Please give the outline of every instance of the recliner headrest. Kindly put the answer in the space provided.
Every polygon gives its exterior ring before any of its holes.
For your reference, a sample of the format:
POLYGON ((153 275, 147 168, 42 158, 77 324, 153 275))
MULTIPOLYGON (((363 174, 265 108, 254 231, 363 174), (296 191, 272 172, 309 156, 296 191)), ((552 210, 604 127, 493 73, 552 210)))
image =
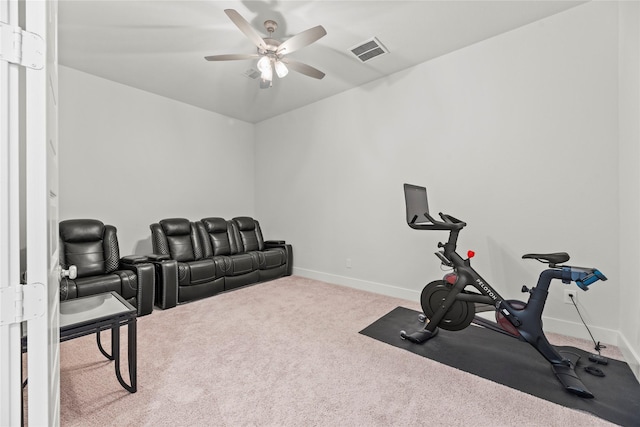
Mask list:
POLYGON ((237 217, 233 219, 238 225, 239 230, 241 231, 245 231, 254 230, 255 228, 255 222, 253 218, 249 217, 237 217))
POLYGON ((73 219, 59 222, 59 235, 62 241, 76 243, 97 241, 103 239, 105 225, 101 221, 90 219, 73 219))
POLYGON ((159 222, 164 231, 167 236, 184 235, 189 235, 191 230, 191 225, 189 219, 179 218, 171 218, 169 219, 164 219, 159 222))
POLYGON ((201 220, 207 232, 211 233, 226 232, 227 230, 227 222, 225 219, 218 217, 212 217, 208 218, 204 218, 201 220))

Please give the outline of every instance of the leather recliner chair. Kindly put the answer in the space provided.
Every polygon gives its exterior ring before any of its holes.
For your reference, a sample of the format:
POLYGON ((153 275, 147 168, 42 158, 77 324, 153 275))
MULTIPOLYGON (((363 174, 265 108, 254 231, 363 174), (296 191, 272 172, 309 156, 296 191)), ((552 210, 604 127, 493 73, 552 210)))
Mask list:
POLYGON ((154 302, 155 276, 154 266, 147 262, 147 257, 134 255, 120 258, 116 227, 92 219, 73 219, 59 222, 60 255, 59 261, 62 268, 66 270, 74 264, 77 268, 77 275, 76 279, 62 278, 60 282, 60 301, 112 291, 115 291, 136 308, 138 316, 149 314, 153 311, 154 302))
POLYGON ((247 253, 254 257, 258 266, 259 280, 264 281, 291 274, 292 263, 291 260, 291 246, 287 245, 280 241, 264 241, 260 225, 258 221, 250 217, 235 217, 230 221, 237 246, 237 251, 247 253))
POLYGON ((177 290, 165 290, 164 298, 168 301, 173 298, 175 302, 160 307, 167 308, 179 303, 211 296, 224 290, 224 274, 217 266, 213 259, 204 257, 200 240, 195 224, 184 218, 163 219, 157 223, 151 225, 153 251, 155 255, 167 255, 177 262, 178 274, 177 290))
POLYGON ((250 284, 260 281, 259 274, 258 258, 241 250, 237 246, 237 240, 230 238, 229 230, 232 232, 233 225, 229 222, 222 218, 216 217, 205 218, 195 224, 199 230, 203 248, 204 257, 212 258, 223 272, 225 279, 225 290, 229 290, 250 284))

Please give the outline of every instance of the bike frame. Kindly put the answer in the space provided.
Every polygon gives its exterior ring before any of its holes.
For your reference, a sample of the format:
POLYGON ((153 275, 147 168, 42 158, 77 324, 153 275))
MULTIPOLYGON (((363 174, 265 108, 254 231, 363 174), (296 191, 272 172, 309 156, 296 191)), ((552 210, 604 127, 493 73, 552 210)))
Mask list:
MULTIPOLYGON (((445 258, 440 260, 447 265, 453 267, 456 277, 452 290, 432 317, 425 329, 433 332, 455 301, 461 301, 491 305, 508 319, 518 331, 521 337, 535 348, 544 357, 552 364, 569 364, 567 360, 562 357, 548 341, 542 329, 541 317, 547 297, 551 279, 563 279, 563 270, 556 268, 548 269, 542 272, 535 287, 529 290, 530 296, 525 308, 519 309, 514 307, 499 294, 470 264, 470 259, 464 259, 456 252, 457 240, 460 229, 465 226, 463 222, 456 222, 462 225, 459 229, 450 230, 450 235, 447 243, 438 245, 445 250, 436 254, 445 258), (481 295, 462 292, 469 286, 475 288, 481 295)), ((446 219, 453 218, 443 214, 446 219)))
MULTIPOLYGON (((593 398, 593 394, 589 392, 576 374, 574 368, 580 356, 566 352, 568 358, 563 357, 548 341, 542 329, 542 314, 547 297, 550 284, 553 279, 558 279, 567 284, 575 282, 577 286, 586 291, 591 284, 599 280, 608 280, 598 269, 559 265, 569 260, 569 255, 565 253, 539 254, 527 254, 522 258, 531 258, 547 264, 549 268, 542 271, 534 288, 530 289, 523 287, 521 291, 530 293, 527 303, 513 304, 506 300, 471 266, 470 257, 466 259, 456 252, 457 240, 460 232, 467 224, 447 214, 440 213, 441 222, 429 215, 426 188, 408 184, 404 184, 407 212, 407 223, 411 228, 419 230, 441 230, 450 232, 447 243, 439 243, 438 247, 443 250, 436 253, 443 265, 453 268, 454 273, 446 276, 443 281, 451 286, 443 300, 438 302, 438 309, 428 306, 433 313, 428 322, 421 330, 410 333, 400 331, 401 337, 419 345, 438 335, 438 327, 454 304, 460 302, 473 304, 474 316, 473 322, 527 342, 535 348, 551 365, 553 371, 566 390, 585 398, 593 398), (491 306, 512 325, 517 334, 507 330, 494 323, 475 316, 479 304, 491 306), (468 290, 467 287, 473 287, 478 293, 468 290)), ((466 318, 456 326, 467 327, 466 318)), ((425 286, 426 290, 433 282, 425 286)))

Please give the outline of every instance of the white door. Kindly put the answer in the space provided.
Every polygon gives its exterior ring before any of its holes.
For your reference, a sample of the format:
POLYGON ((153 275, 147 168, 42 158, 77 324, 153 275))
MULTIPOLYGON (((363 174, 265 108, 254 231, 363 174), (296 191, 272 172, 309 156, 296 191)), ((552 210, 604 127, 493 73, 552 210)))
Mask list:
POLYGON ((28 359, 27 363, 29 379, 28 390, 29 424, 37 426, 59 426, 59 285, 58 240, 58 140, 57 12, 57 1, 27 0, 25 10, 25 30, 42 35, 46 42, 46 58, 43 70, 26 69, 26 134, 27 138, 26 157, 26 207, 27 281, 46 284, 46 307, 44 316, 28 321, 28 359))
POLYGON ((24 310, 16 310, 15 319, 25 316, 28 339, 27 359, 28 389, 28 424, 35 426, 59 426, 59 280, 57 222, 58 213, 57 198, 58 173, 57 156, 57 1, 20 0, 25 15, 18 20, 18 0, 0 0, 0 21, 10 24, 10 32, 4 27, 2 37, 3 59, 8 55, 5 47, 13 45, 20 54, 7 56, 28 67, 23 72, 20 65, 0 60, 0 142, 2 158, 0 201, 0 279, 5 287, 0 304, 5 313, 1 315, 0 338, 0 425, 21 425, 21 383, 20 324, 8 320, 15 297, 19 282, 19 231, 22 222, 26 229, 27 267, 27 284, 21 306, 24 310), (21 163, 18 152, 20 140, 26 141, 24 159, 26 182, 23 187, 27 214, 21 218, 19 212, 20 187, 18 167, 21 163), (24 30, 42 37, 31 36, 17 28, 19 21, 24 22, 24 30), (19 92, 18 78, 25 79, 24 90, 19 92), (39 38, 47 42, 40 45, 32 43, 39 38), (28 61, 41 55, 41 63, 28 61), (42 302, 39 307, 34 298, 42 302), (19 130, 25 133, 19 138, 19 130), (17 115, 25 113, 22 119, 17 115))

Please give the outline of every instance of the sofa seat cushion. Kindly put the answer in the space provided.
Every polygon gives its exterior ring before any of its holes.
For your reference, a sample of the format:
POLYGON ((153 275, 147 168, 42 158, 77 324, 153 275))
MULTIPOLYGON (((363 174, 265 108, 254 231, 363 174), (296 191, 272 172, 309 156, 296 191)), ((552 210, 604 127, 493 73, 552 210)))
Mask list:
POLYGON ((215 280, 218 277, 215 262, 211 259, 202 259, 202 260, 178 263, 178 273, 180 286, 186 286, 195 285, 215 280))
POLYGON ((235 276, 245 274, 259 269, 258 261, 255 257, 248 253, 243 253, 227 256, 216 256, 214 258, 222 270, 224 276, 235 276))

